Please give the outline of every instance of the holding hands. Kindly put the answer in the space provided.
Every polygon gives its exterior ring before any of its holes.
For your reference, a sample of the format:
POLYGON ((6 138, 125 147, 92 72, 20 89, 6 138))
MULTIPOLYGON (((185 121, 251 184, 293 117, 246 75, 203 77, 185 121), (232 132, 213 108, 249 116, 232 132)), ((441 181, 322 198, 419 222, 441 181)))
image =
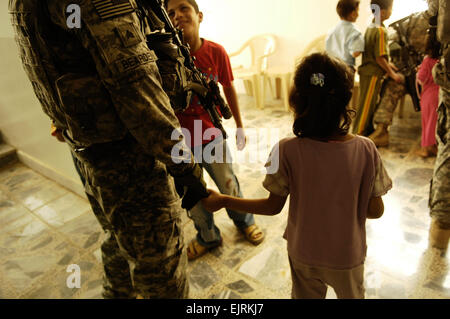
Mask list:
POLYGON ((214 190, 208 189, 208 191, 210 195, 208 197, 201 200, 203 207, 208 211, 212 213, 224 207, 225 207, 225 196, 219 193, 214 190))

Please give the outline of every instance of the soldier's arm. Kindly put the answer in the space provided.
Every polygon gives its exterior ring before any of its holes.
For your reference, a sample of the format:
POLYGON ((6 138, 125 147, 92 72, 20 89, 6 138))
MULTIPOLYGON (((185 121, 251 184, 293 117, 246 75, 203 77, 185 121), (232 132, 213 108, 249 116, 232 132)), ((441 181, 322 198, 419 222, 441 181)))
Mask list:
POLYGON ((161 80, 156 63, 156 56, 148 47, 137 15, 134 11, 136 5, 134 0, 119 0, 111 3, 120 7, 111 7, 111 10, 105 9, 105 4, 95 6, 94 1, 78 0, 47 0, 50 13, 55 23, 68 30, 65 13, 69 4, 78 4, 81 9, 81 28, 70 30, 76 34, 85 49, 89 51, 102 82, 107 89, 119 117, 133 136, 142 146, 144 150, 165 164, 172 175, 184 178, 186 183, 190 182, 196 184, 199 180, 201 185, 197 187, 196 191, 202 194, 207 195, 203 179, 197 175, 199 168, 194 162, 191 153, 189 159, 177 164, 172 160, 172 150, 178 144, 182 143, 183 135, 175 134, 175 139, 171 138, 173 132, 180 129, 178 121, 171 107, 170 102, 161 85, 161 80))
MULTIPOLYGON (((156 56, 147 46, 143 35, 140 31, 139 21, 135 13, 129 13, 103 18, 99 15, 92 1, 72 0, 66 1, 49 0, 49 9, 54 22, 67 29, 65 14, 66 5, 77 4, 81 7, 81 28, 72 30, 79 38, 82 44, 90 53, 102 82, 107 89, 118 114, 121 120, 145 150, 167 164, 171 164, 170 150, 178 141, 172 141, 170 138, 172 131, 178 128, 179 124, 170 106, 168 98, 162 89, 158 70, 155 62, 156 56)), ((133 1, 120 1, 124 4, 134 4, 133 1)))
POLYGON ((427 11, 430 16, 434 16, 437 15, 439 6, 439 0, 427 0, 428 4, 429 7, 427 11))

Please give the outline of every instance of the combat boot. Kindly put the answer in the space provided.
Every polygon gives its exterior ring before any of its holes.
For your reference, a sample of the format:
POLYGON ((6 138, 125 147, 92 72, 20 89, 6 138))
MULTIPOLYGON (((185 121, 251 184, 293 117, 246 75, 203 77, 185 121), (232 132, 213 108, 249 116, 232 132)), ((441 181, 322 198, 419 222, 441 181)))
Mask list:
POLYGON ((446 251, 449 243, 450 233, 450 229, 446 227, 447 228, 442 228, 443 225, 439 225, 441 224, 434 218, 433 218, 430 226, 429 235, 429 246, 435 248, 441 249, 445 251, 446 251))
POLYGON ((388 126, 385 124, 378 124, 375 131, 369 137, 375 144, 378 147, 388 146, 389 144, 389 134, 387 128, 388 126))

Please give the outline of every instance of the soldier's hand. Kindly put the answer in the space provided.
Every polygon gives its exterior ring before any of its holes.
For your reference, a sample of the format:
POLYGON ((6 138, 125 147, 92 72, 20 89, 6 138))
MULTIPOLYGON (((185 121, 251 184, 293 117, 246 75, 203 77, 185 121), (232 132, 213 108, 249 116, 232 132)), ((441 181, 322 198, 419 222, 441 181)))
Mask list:
POLYGON ((58 132, 54 135, 59 142, 65 142, 64 138, 61 131, 58 132))
POLYGON ((399 69, 392 63, 389 63, 390 67, 396 72, 398 72, 399 69))
POLYGON ((62 130, 54 126, 53 122, 51 125, 51 135, 55 137, 60 142, 65 142, 65 140, 62 134, 62 130))
POLYGON ((236 135, 236 145, 238 150, 240 151, 244 149, 246 145, 247 138, 245 134, 245 132, 243 128, 237 128, 236 135))
POLYGON ((216 211, 224 207, 224 196, 214 190, 208 189, 208 192, 211 194, 207 197, 202 199, 201 202, 204 208, 211 213, 216 211))
POLYGON ((405 76, 404 78, 403 74, 399 73, 393 73, 392 78, 396 83, 403 84, 405 83, 405 76))

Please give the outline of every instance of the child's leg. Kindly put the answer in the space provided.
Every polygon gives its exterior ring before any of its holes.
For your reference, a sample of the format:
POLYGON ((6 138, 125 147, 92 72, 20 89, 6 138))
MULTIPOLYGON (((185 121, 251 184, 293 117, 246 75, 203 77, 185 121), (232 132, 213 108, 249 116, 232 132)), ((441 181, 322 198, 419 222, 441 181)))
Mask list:
POLYGON ((325 299, 327 290, 327 285, 314 273, 314 268, 302 264, 295 261, 289 257, 289 261, 291 270, 292 284, 292 290, 291 295, 292 299, 325 299))
POLYGON ((364 264, 362 265, 351 269, 345 270, 328 270, 324 271, 325 279, 328 284, 335 290, 336 294, 339 299, 365 299, 364 278, 364 264))
POLYGON ((381 87, 382 78, 375 76, 370 76, 360 75, 360 93, 359 106, 356 112, 356 116, 353 122, 353 133, 355 134, 367 136, 373 132, 373 123, 372 123, 375 110, 381 87))
MULTIPOLYGON (((226 140, 218 140, 211 143, 211 146, 214 145, 222 150, 223 158, 221 161, 215 162, 209 164, 205 162, 202 164, 215 183, 222 194, 243 198, 238 180, 233 171, 232 166, 231 152, 227 146, 226 140)), ((246 213, 242 213, 228 209, 227 210, 228 215, 237 227, 242 230, 256 223, 255 222, 253 214, 246 213)))

